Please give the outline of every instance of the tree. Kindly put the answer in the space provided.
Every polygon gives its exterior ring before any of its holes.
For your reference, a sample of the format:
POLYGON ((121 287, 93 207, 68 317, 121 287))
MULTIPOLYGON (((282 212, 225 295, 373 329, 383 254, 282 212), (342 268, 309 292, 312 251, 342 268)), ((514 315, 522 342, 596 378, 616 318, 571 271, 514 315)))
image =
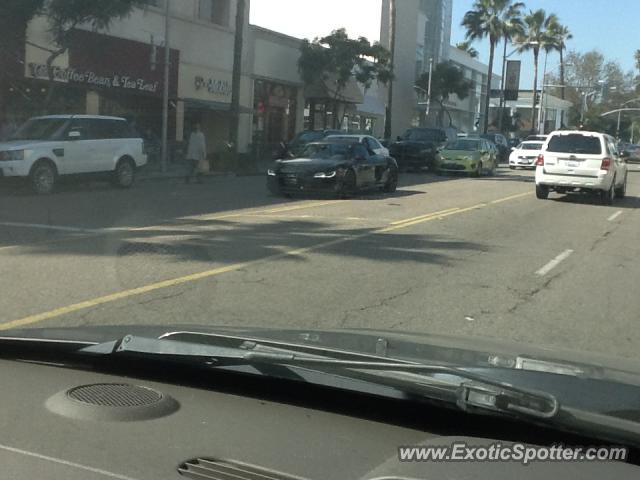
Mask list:
MULTIPOLYGON (((524 34, 518 37, 518 42, 522 44, 520 47, 521 52, 528 51, 532 51, 534 59, 534 75, 533 92, 536 93, 537 89, 539 58, 539 54, 542 49, 547 51, 555 46, 555 42, 549 28, 558 21, 557 17, 553 14, 547 15, 544 9, 539 9, 535 11, 531 11, 523 18, 524 28, 524 34)), ((536 131, 536 109, 537 97, 534 93, 532 97, 531 126, 532 131, 536 131)))
POLYGON ((242 70, 242 58, 245 16, 245 11, 246 7, 245 0, 238 0, 237 5, 236 19, 234 41, 234 56, 233 61, 232 84, 231 109, 232 120, 229 132, 229 142, 232 146, 234 153, 238 154, 238 139, 240 116, 240 86, 242 70))
MULTIPOLYGON (((468 97, 470 90, 474 88, 474 82, 465 78, 464 73, 454 65, 448 62, 443 62, 436 65, 432 72, 431 85, 431 99, 436 101, 439 105, 439 111, 437 119, 437 123, 440 127, 444 126, 444 118, 445 112, 449 117, 449 126, 452 126, 452 121, 449 113, 444 104, 453 93, 462 100, 468 97)), ((429 74, 428 72, 421 75, 415 84, 425 91, 428 89, 429 81, 429 74)))
POLYGON ((479 53, 476 49, 471 46, 471 42, 469 41, 463 41, 465 42, 460 42, 455 45, 456 48, 463 51, 473 58, 478 58, 479 54, 479 53))
MULTIPOLYGON (((390 0, 390 29, 389 33, 390 41, 390 68, 392 72, 394 68, 396 38, 397 14, 396 0, 390 0)), ((385 117, 384 138, 391 139, 392 129, 392 123, 393 93, 393 78, 389 82, 387 92, 387 104, 385 112, 385 117)))
MULTIPOLYGON (((320 81, 324 82, 330 79, 336 82, 333 94, 334 112, 337 112, 337 105, 348 82, 353 79, 368 89, 374 80, 386 85, 392 80, 391 53, 378 42, 371 44, 366 38, 350 39, 345 29, 334 30, 329 36, 315 39, 311 42, 305 39, 301 45, 301 54, 298 61, 298 68, 305 85, 313 85, 320 81)), ((338 115, 334 114, 333 119, 334 128, 338 128, 338 115)))
POLYGON ((485 101, 485 112, 483 128, 483 132, 486 133, 488 128, 490 97, 495 49, 498 42, 503 37, 504 27, 502 16, 512 5, 512 0, 475 0, 472 9, 465 14, 461 25, 466 29, 466 40, 471 41, 488 38, 490 46, 487 85, 487 93, 485 101))

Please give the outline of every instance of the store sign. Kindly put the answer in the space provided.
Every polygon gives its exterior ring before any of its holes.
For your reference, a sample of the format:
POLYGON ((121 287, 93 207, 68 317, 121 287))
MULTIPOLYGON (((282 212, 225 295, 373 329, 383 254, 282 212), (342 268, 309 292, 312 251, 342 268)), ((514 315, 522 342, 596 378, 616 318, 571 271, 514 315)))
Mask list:
MULTIPOLYGON (((121 74, 107 75, 100 75, 92 71, 80 70, 74 68, 52 67, 52 75, 55 82, 83 84, 105 88, 118 88, 156 94, 159 89, 159 81, 150 82, 142 78, 136 78, 126 75, 121 74)), ((49 74, 48 69, 46 65, 33 63, 28 63, 28 75, 33 78, 42 79, 49 79, 49 74)))
POLYGON ((194 84, 196 91, 206 90, 209 94, 218 95, 225 97, 231 96, 232 92, 232 85, 230 81, 214 78, 205 78, 202 76, 196 76, 194 80, 194 84))

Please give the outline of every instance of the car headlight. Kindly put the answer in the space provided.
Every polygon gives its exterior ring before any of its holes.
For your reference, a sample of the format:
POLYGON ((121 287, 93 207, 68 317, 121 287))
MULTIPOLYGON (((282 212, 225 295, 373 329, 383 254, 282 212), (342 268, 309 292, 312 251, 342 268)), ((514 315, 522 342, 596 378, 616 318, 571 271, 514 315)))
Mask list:
POLYGON ((332 178, 336 176, 337 172, 336 171, 333 171, 329 172, 319 172, 314 174, 314 178, 332 178))
POLYGON ((10 151, 1 151, 0 154, 0 161, 19 161, 24 159, 24 150, 12 150, 10 151))
POLYGON ((267 175, 270 176, 276 176, 276 171, 272 169, 268 169, 267 171, 267 175))

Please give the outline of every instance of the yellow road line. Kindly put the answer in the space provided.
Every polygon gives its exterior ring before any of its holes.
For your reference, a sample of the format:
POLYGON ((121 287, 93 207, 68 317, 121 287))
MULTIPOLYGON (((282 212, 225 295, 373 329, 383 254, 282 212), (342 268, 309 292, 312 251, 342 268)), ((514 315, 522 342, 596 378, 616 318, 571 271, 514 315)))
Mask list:
POLYGON ((492 204, 497 204, 516 199, 524 197, 529 196, 532 194, 528 192, 526 193, 525 193, 514 195, 496 200, 489 202, 492 204))
MULTIPOLYGON (((310 246, 287 251, 259 259, 229 265, 172 279, 162 281, 96 298, 0 324, 0 330, 23 327, 83 310, 144 294, 197 281, 240 270, 248 267, 291 256, 298 256, 330 246, 356 240, 373 235, 398 230, 422 223, 483 208, 488 204, 482 203, 470 207, 444 210, 440 213, 436 212, 425 216, 406 219, 400 223, 353 236, 342 237, 310 246)), ((508 197, 504 197, 501 201, 507 201, 508 197)), ((512 200, 520 196, 512 196, 512 200)))
POLYGON ((449 208, 451 209, 441 210, 443 211, 434 212, 426 214, 397 221, 391 223, 391 225, 397 225, 406 223, 411 221, 418 220, 441 214, 446 213, 460 209, 458 208, 449 208))

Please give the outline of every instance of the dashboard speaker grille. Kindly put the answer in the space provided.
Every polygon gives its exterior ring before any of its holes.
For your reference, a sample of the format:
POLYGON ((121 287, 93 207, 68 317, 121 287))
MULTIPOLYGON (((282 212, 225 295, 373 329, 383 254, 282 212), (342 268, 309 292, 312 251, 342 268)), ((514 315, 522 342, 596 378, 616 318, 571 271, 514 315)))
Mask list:
POLYGON ((74 400, 85 404, 104 407, 118 407, 123 408, 148 406, 160 402, 163 398, 162 394, 151 389, 134 385, 124 384, 97 384, 78 386, 67 391, 67 396, 74 400))
POLYGON ((293 476, 265 469, 255 466, 235 461, 199 458, 184 463, 178 469, 179 473, 188 479, 199 480, 307 480, 301 477, 293 476))

